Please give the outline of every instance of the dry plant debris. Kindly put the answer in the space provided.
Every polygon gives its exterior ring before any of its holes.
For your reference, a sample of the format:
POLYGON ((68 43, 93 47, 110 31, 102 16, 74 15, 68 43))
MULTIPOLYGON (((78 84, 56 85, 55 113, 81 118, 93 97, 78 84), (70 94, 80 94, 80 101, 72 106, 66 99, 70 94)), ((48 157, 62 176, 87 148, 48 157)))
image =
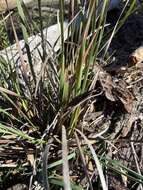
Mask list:
POLYGON ((118 100, 120 100, 124 106, 127 112, 131 113, 132 109, 132 106, 134 98, 133 94, 130 91, 127 87, 128 86, 126 82, 122 79, 119 79, 115 77, 112 77, 111 75, 101 68, 100 69, 99 76, 99 80, 104 92, 107 99, 114 102, 118 100))
POLYGON ((130 64, 135 65, 139 65, 143 60, 143 46, 138 47, 132 54, 131 53, 129 60, 130 58, 130 64))

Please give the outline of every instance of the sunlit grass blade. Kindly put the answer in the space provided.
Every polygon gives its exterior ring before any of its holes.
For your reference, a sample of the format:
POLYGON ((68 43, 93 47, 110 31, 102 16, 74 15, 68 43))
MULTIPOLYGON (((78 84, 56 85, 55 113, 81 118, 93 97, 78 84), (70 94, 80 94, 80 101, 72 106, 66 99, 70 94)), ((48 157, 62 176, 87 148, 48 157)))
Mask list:
MULTIPOLYGON (((0 114, 1 114, 5 117, 12 119, 10 120, 15 120, 19 123, 24 124, 21 120, 17 118, 12 114, 7 111, 11 111, 11 109, 6 109, 0 108, 0 114)), ((1 120, 1 122, 2 122, 2 121, 1 120)))
MULTIPOLYGON (((49 177, 49 181, 51 184, 55 184, 55 185, 60 187, 64 187, 64 182, 62 177, 56 176, 58 177, 52 176, 49 177)), ((77 185, 73 183, 71 183, 71 186, 72 190, 85 190, 79 185, 77 185)))
POLYGON ((120 174, 125 175, 132 180, 139 183, 143 184, 143 176, 134 171, 127 167, 123 165, 120 161, 116 160, 113 160, 107 157, 103 157, 99 160, 101 160, 102 164, 108 168, 109 168, 116 173, 120 174), (124 172, 121 171, 123 170, 124 172))
MULTIPOLYGON (((59 160, 48 165, 48 169, 50 169, 58 166, 63 164, 63 159, 59 160)), ((67 157, 68 160, 75 159, 76 155, 74 151, 73 153, 69 154, 67 157)))
POLYGON ((42 139, 36 139, 28 135, 20 130, 19 130, 16 128, 9 126, 4 125, 0 123, 0 134, 4 136, 5 134, 16 135, 16 136, 28 141, 29 142, 33 143, 34 144, 40 144, 45 142, 40 140, 42 139))
POLYGON ((80 116, 81 109, 80 106, 77 106, 77 108, 74 108, 72 113, 71 114, 70 126, 69 135, 72 136, 75 129, 77 125, 79 116, 80 116))
POLYGON ((49 146, 51 146, 47 143, 44 149, 43 155, 42 158, 43 156, 42 162, 43 160, 43 181, 44 189, 49 190, 50 188, 48 180, 48 172, 47 174, 48 170, 47 172, 48 164, 48 160, 49 146))
POLYGON ((0 87, 0 92, 3 92, 12 96, 20 97, 18 94, 12 91, 2 87, 0 87))
POLYGON ((61 34, 61 48, 60 63, 60 90, 61 100, 62 102, 66 102, 68 97, 68 83, 66 82, 66 78, 65 63, 65 54, 64 39, 64 0, 60 0, 59 3, 60 1, 60 18, 61 34))
POLYGON ((12 104, 17 111, 19 113, 20 113, 23 118, 25 118, 25 119, 33 128, 34 129, 35 128, 36 130, 36 128, 28 116, 23 112, 21 108, 17 105, 16 104, 8 95, 2 92, 0 93, 4 96, 2 97, 6 97, 5 98, 8 102, 12 104))
POLYGON ((100 162, 99 161, 99 160, 96 153, 95 152, 94 148, 93 147, 90 143, 86 136, 80 131, 77 129, 76 130, 82 137, 85 141, 90 150, 95 162, 97 169, 99 173, 99 175, 101 182, 103 190, 108 190, 105 179, 103 172, 103 170, 100 162))
POLYGON ((71 190, 70 178, 69 174, 69 170, 68 157, 68 152, 67 141, 66 130, 64 126, 62 126, 62 151, 63 167, 63 171, 64 185, 64 189, 67 190, 71 190))
POLYGON ((129 1, 130 0, 126 1, 126 3, 117 21, 115 25, 108 41, 106 47, 103 57, 104 58, 105 58, 110 45, 113 38, 117 32, 125 22, 126 20, 129 16, 134 10, 135 5, 136 1, 137 0, 133 0, 127 11, 126 10, 127 7, 129 3, 129 1), (125 14, 125 16, 122 15, 125 14))
POLYGON ((77 144, 80 154, 81 159, 84 169, 85 173, 87 177, 88 182, 91 190, 93 190, 93 188, 89 174, 88 170, 86 166, 86 163, 84 155, 82 149, 82 147, 81 147, 79 139, 76 133, 74 133, 76 140, 77 144))
POLYGON ((25 46, 27 53, 28 60, 31 72, 35 85, 36 85, 36 78, 33 65, 32 60, 32 56, 30 50, 30 48, 28 42, 28 36, 29 36, 27 31, 27 27, 25 26, 27 26, 26 17, 25 17, 21 3, 21 1, 17 0, 16 0, 17 4, 18 12, 22 21, 21 24, 22 31, 24 40, 25 42, 25 46))

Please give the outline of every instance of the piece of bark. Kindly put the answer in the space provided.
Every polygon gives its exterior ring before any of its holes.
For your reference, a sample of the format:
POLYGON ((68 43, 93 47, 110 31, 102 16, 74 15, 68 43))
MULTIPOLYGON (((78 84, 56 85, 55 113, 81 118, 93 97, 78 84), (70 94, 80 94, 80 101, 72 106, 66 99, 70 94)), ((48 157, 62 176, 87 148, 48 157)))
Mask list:
MULTIPOLYGON (((0 0, 0 12, 4 12, 8 10, 9 8, 10 10, 16 8, 17 5, 16 0, 7 0, 8 4, 8 6, 7 8, 6 1, 4 0, 0 0)), ((59 7, 59 0, 41 0, 41 4, 43 5, 52 6, 50 5, 55 6, 59 7)), ((38 1, 34 0, 23 0, 24 4, 28 7, 32 7, 32 6, 37 4, 38 1)), ((120 0, 111 0, 110 3, 109 10, 113 9, 118 7, 120 0)), ((66 0, 64 1, 65 5, 66 5, 70 3, 70 0, 66 0)), ((103 0, 101 0, 100 4, 102 4, 103 0)))

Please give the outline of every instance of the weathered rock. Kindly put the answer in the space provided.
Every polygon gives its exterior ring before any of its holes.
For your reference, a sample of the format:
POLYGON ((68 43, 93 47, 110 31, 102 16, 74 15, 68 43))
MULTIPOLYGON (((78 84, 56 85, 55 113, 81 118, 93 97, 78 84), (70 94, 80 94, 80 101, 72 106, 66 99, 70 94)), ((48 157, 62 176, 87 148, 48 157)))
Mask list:
MULTIPOLYGON (((60 36, 61 32, 60 24, 55 24, 43 30, 43 32, 45 40, 45 44, 46 54, 50 57, 51 55, 59 50, 61 45, 61 40, 60 36)), ((36 67, 36 73, 40 72, 41 68, 41 63, 42 61, 40 57, 40 53, 42 56, 43 52, 42 46, 41 39, 42 41, 40 32, 39 34, 29 37, 28 42, 30 49, 34 67, 36 67)), ((1 51, 0 52, 0 57, 10 62, 12 66, 13 65, 19 67, 21 62, 20 63, 20 58, 17 44, 15 44, 1 51)), ((22 41, 19 41, 20 48, 21 48, 24 59, 25 64, 28 64, 28 60, 26 52, 25 44, 24 40, 20 40, 22 41)), ((68 22, 64 22, 64 36, 65 40, 67 39, 68 35, 68 22)))
MULTIPOLYGON (((7 0, 8 4, 8 6, 7 8, 6 0, 0 0, 0 12, 4 12, 8 9, 11 9, 16 8, 17 4, 17 0, 7 0)), ((59 0, 41 0, 42 5, 53 6, 58 6, 59 4, 59 0)), ((28 7, 31 7, 37 4, 38 1, 36 0, 23 0, 24 4, 28 7)), ((65 4, 68 4, 70 1, 71 0, 65 0, 65 4)))
MULTIPOLYGON (((57 52, 60 48, 61 44, 61 40, 60 37, 61 33, 60 24, 56 24, 54 25, 49 27, 43 30, 44 36, 45 42, 46 40, 46 51, 47 55, 51 56, 51 54, 57 52)), ((42 56, 43 52, 41 42, 41 36, 42 35, 39 34, 29 37, 28 42, 30 49, 33 61, 34 67, 36 67, 36 73, 40 73, 39 72, 41 69, 41 65, 42 59, 41 61, 40 53, 42 56)), ((17 44, 15 44, 1 51, 0 52, 0 57, 8 61, 13 65, 19 66, 21 63, 18 49, 17 44)), ((25 63, 29 64, 28 63, 28 60, 25 47, 25 43, 24 40, 20 40, 22 41, 19 41, 20 48, 21 48, 25 63)), ((66 40, 68 36, 68 23, 66 20, 64 23, 64 40, 66 40)), ((111 0, 110 5, 110 9, 115 8, 118 4, 120 0, 111 0)), ((9 6, 9 8, 14 8, 15 5, 16 7, 16 0, 8 0, 9 6)), ((59 3, 59 1, 57 0, 51 1, 53 0, 44 0, 42 2, 47 3, 45 2, 52 3, 59 3)), ((33 0, 24 0, 24 1, 27 5, 33 2, 33 0)), ((2 4, 0 4, 1 6, 5 5, 5 0, 0 0, 1 3, 4 3, 2 4)), ((64 2, 68 2, 70 0, 67 0, 64 2)), ((74 22, 78 23, 80 22, 76 21, 74 22)))
MULTIPOLYGON (((12 9, 16 7, 17 5, 16 1, 18 0, 7 0, 8 6, 7 8, 6 0, 0 0, 0 12, 4 12, 8 9, 12 9)), ((59 0, 41 0, 42 5, 53 6, 59 6, 59 0)), ((30 7, 37 4, 38 1, 34 0, 23 0, 24 4, 28 7, 30 7)), ((110 8, 108 9, 112 9, 116 7, 117 7, 120 1, 121 0, 110 0, 110 8)), ((65 4, 69 4, 70 0, 65 0, 64 2, 65 4)), ((103 1, 104 0, 101 0, 101 5, 103 1)))

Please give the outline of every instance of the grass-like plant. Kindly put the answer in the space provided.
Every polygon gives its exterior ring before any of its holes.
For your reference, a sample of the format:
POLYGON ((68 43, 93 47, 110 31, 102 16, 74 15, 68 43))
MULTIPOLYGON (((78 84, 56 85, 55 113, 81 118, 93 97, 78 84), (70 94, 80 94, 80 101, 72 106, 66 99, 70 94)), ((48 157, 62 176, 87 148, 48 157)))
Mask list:
MULTIPOLYGON (((29 177, 29 188, 33 187, 34 183, 45 189, 60 189, 61 186, 66 190, 72 189, 77 190, 83 189, 82 184, 80 184, 78 176, 74 178, 74 176, 79 174, 82 170, 76 171, 72 163, 76 161, 80 155, 82 162, 81 169, 83 165, 87 181, 86 187, 90 187, 90 189, 94 189, 90 175, 86 167, 85 152, 88 152, 89 156, 94 162, 94 166, 98 171, 102 189, 107 190, 107 186, 104 174, 104 169, 109 167, 111 168, 116 163, 104 158, 101 159, 84 133, 79 125, 80 121, 83 120, 87 109, 93 104, 94 99, 91 92, 96 91, 94 83, 95 77, 93 71, 97 62, 98 58, 103 57, 104 61, 108 60, 108 50, 112 40, 117 32, 124 23, 130 14, 134 11, 136 0, 131 1, 127 1, 121 14, 114 27, 110 26, 110 30, 105 30, 108 26, 106 22, 109 5, 109 0, 105 0, 99 11, 99 1, 90 0, 86 6, 86 15, 82 2, 70 0, 71 12, 68 31, 69 36, 65 43, 64 34, 64 0, 59 0, 60 10, 59 16, 61 31, 61 47, 59 53, 51 52, 50 59, 46 53, 46 41, 43 32, 41 1, 38 0, 39 19, 40 25, 41 42, 43 50, 43 54, 39 53, 39 57, 42 61, 40 76, 37 77, 28 41, 30 27, 35 27, 37 23, 28 23, 27 11, 21 2, 17 0, 17 7, 24 41, 25 41, 26 52, 28 59, 30 78, 28 76, 22 51, 20 47, 18 38, 11 14, 9 16, 15 39, 19 52, 22 71, 21 76, 15 65, 8 60, 0 59, 0 100, 1 104, 0 113, 0 134, 2 140, 7 140, 7 144, 2 145, 1 155, 3 154, 4 158, 0 156, 2 162, 0 171, 2 175, 1 180, 5 184, 7 180, 12 176, 14 171, 21 176, 29 177), (5 169, 4 159, 11 160, 5 150, 8 149, 11 153, 14 145, 15 157, 11 162, 16 164, 13 169, 10 164, 5 169), (4 170, 9 171, 8 176, 4 170), (22 150, 18 155, 18 149, 22 150), (20 154, 24 155, 23 158, 20 154), (63 171, 61 168, 63 165, 63 171)), ((142 180, 141 176, 134 173, 134 179, 138 181, 142 180)), ((121 172, 119 163, 116 171, 121 172)), ((126 170, 128 169, 122 166, 120 167, 126 170)))

